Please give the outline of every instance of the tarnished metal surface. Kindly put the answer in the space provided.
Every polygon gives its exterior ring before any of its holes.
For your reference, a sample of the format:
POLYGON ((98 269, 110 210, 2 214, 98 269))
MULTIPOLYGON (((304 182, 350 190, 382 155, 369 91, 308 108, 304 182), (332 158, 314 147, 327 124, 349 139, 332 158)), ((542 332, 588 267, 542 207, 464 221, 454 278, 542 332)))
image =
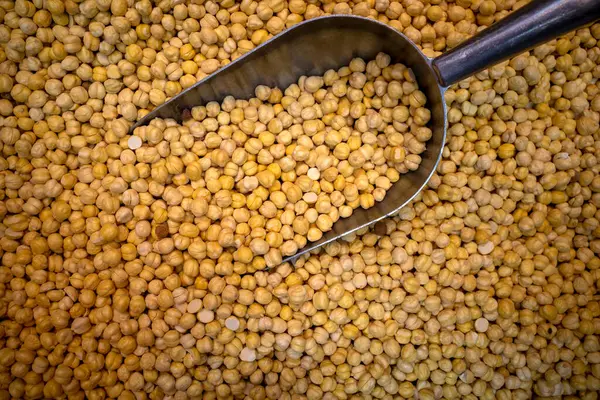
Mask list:
POLYGON ((448 85, 547 40, 600 18, 600 0, 536 0, 433 61, 425 56, 409 39, 389 26, 371 19, 344 15, 327 16, 309 20, 296 25, 217 71, 154 110, 136 123, 133 128, 146 124, 154 118, 171 118, 180 120, 183 110, 212 101, 221 101, 228 95, 246 99, 254 96, 254 88, 260 84, 284 89, 303 75, 322 75, 325 71, 347 65, 354 56, 371 61, 380 51, 389 54, 394 62, 400 62, 412 68, 421 89, 427 96, 427 107, 431 110, 432 118, 429 124, 433 133, 422 156, 422 163, 418 170, 402 175, 387 193, 385 199, 368 210, 357 209, 350 218, 338 220, 322 239, 308 244, 295 255, 284 260, 291 261, 332 241, 395 214, 417 195, 431 177, 441 157, 446 136, 447 123, 444 93, 448 85))

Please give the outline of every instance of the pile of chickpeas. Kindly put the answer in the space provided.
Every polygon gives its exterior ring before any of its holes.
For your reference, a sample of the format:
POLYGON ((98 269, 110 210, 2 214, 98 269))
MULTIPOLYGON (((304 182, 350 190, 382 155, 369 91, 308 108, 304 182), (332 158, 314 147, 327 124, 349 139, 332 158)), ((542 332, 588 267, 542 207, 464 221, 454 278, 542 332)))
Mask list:
MULTIPOLYGON (((194 109, 182 125, 160 120, 136 131, 133 143, 129 131, 132 124, 169 98, 296 23, 322 15, 346 13, 375 18, 403 32, 430 56, 438 55, 525 4, 512 0, 372 0, 366 1, 234 0, 0 0, 0 353, 0 399, 142 399, 524 399, 536 398, 597 399, 600 388, 600 164, 600 23, 581 29, 462 81, 447 91, 449 135, 441 163, 426 189, 398 215, 322 248, 319 252, 269 269, 264 255, 236 248, 236 235, 283 235, 283 224, 257 225, 257 213, 245 222, 226 215, 216 223, 207 215, 230 208, 220 190, 241 194, 244 185, 211 171, 200 159, 194 148, 208 153, 212 139, 205 125, 218 108, 228 113, 230 126, 236 108, 251 105, 233 98, 194 109), (189 170, 196 187, 181 176, 192 153, 200 164, 189 170), (234 243, 222 252, 210 242, 234 243)), ((257 88, 256 98, 264 105, 284 106, 285 88, 257 88)), ((302 132, 287 153, 308 142, 302 132)), ((287 171, 309 176, 305 166, 287 171)), ((293 91, 306 89, 307 76, 293 91)))
POLYGON ((357 207, 367 209, 385 197, 386 192, 402 173, 417 170, 426 141, 432 137, 432 130, 426 126, 431 117, 424 94, 419 90, 411 70, 402 64, 391 65, 389 56, 382 53, 368 63, 359 58, 353 59, 347 67, 327 71, 324 76, 304 76, 284 90, 260 86, 255 89, 256 98, 236 101, 233 96, 185 111, 187 122, 180 126, 175 120, 153 119, 148 126, 137 128, 127 140, 130 149, 120 153, 120 176, 110 186, 118 185, 117 193, 128 193, 136 200, 128 206, 138 206, 141 192, 148 197, 147 205, 159 207, 159 203, 171 213, 165 221, 141 221, 130 238, 136 244, 144 242, 149 250, 152 222, 171 224, 166 231, 175 234, 158 242, 159 254, 170 254, 173 249, 173 241, 183 236, 188 243, 178 246, 179 250, 203 249, 189 254, 198 260, 206 258, 217 260, 227 251, 232 252, 234 260, 244 264, 272 267, 280 265, 284 256, 292 256, 309 241, 319 240, 339 218, 348 218, 357 207))

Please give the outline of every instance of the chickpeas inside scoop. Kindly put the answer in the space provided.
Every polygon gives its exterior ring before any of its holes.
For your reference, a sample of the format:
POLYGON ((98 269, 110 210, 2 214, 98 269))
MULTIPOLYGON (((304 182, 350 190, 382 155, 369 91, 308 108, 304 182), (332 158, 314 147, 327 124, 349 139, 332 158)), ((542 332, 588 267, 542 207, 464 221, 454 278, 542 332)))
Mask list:
MULTIPOLYGON (((277 266, 285 256, 292 256, 309 241, 317 241, 340 218, 349 218, 356 207, 369 208, 384 198, 386 192, 404 173, 417 169, 427 142, 433 134, 427 125, 431 117, 424 94, 420 91, 411 71, 404 64, 391 64, 389 56, 382 53, 374 60, 353 59, 348 66, 328 71, 322 76, 304 76, 284 90, 262 86, 256 87, 254 99, 242 100, 226 97, 221 104, 214 102, 192 108, 186 115, 190 116, 181 126, 172 120, 154 119, 148 126, 138 127, 127 142, 144 143, 135 149, 137 161, 143 161, 145 152, 159 152, 161 147, 171 148, 170 155, 152 164, 151 182, 163 186, 162 199, 169 207, 182 204, 190 222, 205 221, 201 224, 217 237, 196 239, 197 235, 178 232, 207 247, 206 256, 216 260, 224 252, 232 252, 234 260, 255 265, 277 266), (220 235, 223 228, 232 233, 220 235), (229 216, 225 226, 221 221, 229 216)), ((134 183, 134 177, 125 176, 124 180, 134 183)))

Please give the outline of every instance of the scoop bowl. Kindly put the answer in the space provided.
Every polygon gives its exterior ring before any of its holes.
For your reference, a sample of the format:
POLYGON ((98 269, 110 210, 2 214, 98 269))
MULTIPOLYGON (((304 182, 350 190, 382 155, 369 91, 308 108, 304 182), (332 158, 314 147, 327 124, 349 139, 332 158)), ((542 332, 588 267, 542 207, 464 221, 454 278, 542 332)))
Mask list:
POLYGON ((367 209, 357 208, 350 218, 340 218, 320 240, 309 243, 286 261, 392 215, 414 198, 425 185, 433 173, 440 159, 445 140, 447 123, 445 119, 446 109, 443 95, 444 89, 440 86, 431 62, 409 39, 389 26, 371 19, 341 15, 336 15, 312 19, 293 26, 285 34, 277 36, 216 72, 154 110, 138 121, 134 127, 144 125, 154 118, 172 118, 180 121, 184 110, 212 101, 220 101, 228 95, 238 98, 246 99, 254 96, 254 88, 259 85, 284 88, 296 82, 301 75, 323 75, 327 70, 346 65, 356 56, 371 61, 380 51, 390 55, 394 63, 401 62, 412 69, 420 89, 427 97, 427 106, 431 111, 431 121, 432 137, 427 143, 425 152, 421 154, 422 162, 417 170, 404 174, 388 191, 384 200, 367 209))

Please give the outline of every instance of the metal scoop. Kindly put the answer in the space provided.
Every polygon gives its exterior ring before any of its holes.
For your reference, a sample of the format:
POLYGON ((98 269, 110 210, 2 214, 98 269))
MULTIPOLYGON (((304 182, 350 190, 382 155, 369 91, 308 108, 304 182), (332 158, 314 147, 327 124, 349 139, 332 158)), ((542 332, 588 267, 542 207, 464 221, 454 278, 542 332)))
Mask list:
POLYGON ((255 86, 265 85, 284 89, 303 75, 322 75, 329 69, 336 69, 349 63, 352 58, 360 57, 367 61, 373 59, 380 51, 389 54, 394 62, 400 62, 412 68, 420 88, 427 95, 427 105, 432 115, 430 126, 433 132, 432 138, 427 142, 420 167, 415 171, 402 175, 387 193, 385 199, 369 209, 356 209, 350 218, 338 220, 320 240, 308 244, 283 262, 292 261, 301 255, 394 214, 412 200, 426 184, 434 172, 441 157, 446 137, 447 123, 444 94, 448 86, 519 53, 600 18, 600 0, 535 0, 436 59, 428 58, 405 36, 391 27, 372 19, 342 15, 320 17, 297 24, 214 73, 152 111, 136 123, 131 130, 156 118, 172 118, 180 121, 184 110, 213 101, 222 101, 228 94, 240 99, 253 98, 255 86))

